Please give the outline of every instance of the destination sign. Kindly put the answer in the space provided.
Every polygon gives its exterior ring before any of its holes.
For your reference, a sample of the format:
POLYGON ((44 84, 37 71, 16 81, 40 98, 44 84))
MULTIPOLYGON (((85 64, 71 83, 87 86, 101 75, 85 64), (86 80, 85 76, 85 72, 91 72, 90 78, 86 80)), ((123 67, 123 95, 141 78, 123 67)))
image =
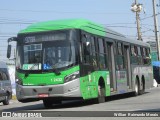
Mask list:
POLYGON ((23 43, 31 43, 36 42, 49 41, 62 40, 66 40, 67 38, 67 37, 66 33, 58 33, 54 34, 41 35, 29 36, 25 37, 23 41, 25 42, 23 43))

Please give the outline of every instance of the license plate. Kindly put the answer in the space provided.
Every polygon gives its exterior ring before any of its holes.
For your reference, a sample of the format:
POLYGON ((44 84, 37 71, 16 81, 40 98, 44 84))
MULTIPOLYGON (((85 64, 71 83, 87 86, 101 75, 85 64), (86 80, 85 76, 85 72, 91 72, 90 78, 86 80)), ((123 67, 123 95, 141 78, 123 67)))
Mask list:
POLYGON ((38 94, 38 97, 42 98, 45 97, 49 97, 49 95, 47 94, 38 94))

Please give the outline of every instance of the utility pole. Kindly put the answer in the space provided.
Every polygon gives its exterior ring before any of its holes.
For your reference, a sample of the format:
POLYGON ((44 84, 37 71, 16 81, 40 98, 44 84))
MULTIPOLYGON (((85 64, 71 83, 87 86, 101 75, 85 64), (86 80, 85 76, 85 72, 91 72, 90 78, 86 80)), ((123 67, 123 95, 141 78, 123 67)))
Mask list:
POLYGON ((155 32, 154 30, 155 34, 155 37, 157 44, 158 60, 160 60, 160 45, 159 32, 158 24, 157 15, 156 4, 156 0, 152 0, 153 6, 153 12, 154 22, 155 32))
POLYGON ((136 17, 137 29, 138 39, 136 40, 141 40, 142 42, 142 36, 140 24, 140 19, 139 14, 142 10, 142 4, 138 4, 138 1, 136 0, 134 1, 136 2, 132 4, 131 9, 132 11, 136 13, 136 17))
MULTIPOLYGON (((140 26, 140 22, 139 11, 136 11, 136 15, 137 27, 138 36, 138 40, 142 40, 142 35, 140 26)), ((137 5, 137 0, 135 0, 135 4, 137 5)))

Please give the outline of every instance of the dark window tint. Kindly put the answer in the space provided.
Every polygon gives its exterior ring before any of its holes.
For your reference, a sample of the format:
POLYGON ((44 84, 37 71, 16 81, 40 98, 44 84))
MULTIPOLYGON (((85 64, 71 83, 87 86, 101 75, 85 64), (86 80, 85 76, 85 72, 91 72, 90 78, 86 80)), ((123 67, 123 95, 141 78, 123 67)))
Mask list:
POLYGON ((95 37, 94 37, 89 38, 91 39, 91 55, 92 53, 91 58, 91 62, 95 69, 96 68, 97 68, 98 63, 97 65, 97 59, 96 48, 95 37))
POLYGON ((132 44, 130 48, 131 48, 130 52, 131 50, 131 64, 137 64, 138 63, 137 58, 137 47, 133 45, 132 44))
POLYGON ((83 58, 83 62, 86 63, 90 63, 91 47, 91 44, 89 36, 85 35, 82 35, 82 44, 83 58))
POLYGON ((104 40, 99 38, 98 41, 99 45, 98 43, 99 48, 98 46, 99 50, 99 65, 100 69, 106 69, 107 68, 106 59, 105 49, 104 40))
POLYGON ((116 58, 117 56, 116 61, 116 68, 117 70, 121 70, 125 69, 124 60, 123 48, 122 43, 117 43, 117 54, 116 58))

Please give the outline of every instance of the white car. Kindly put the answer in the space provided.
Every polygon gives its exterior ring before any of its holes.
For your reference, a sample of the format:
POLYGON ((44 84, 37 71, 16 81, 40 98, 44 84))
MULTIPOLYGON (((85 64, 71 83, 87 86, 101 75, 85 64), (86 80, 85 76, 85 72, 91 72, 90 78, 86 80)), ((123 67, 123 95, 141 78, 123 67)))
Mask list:
POLYGON ((4 105, 8 105, 9 103, 9 101, 12 97, 12 91, 11 82, 7 66, 4 62, 0 62, 0 103, 1 101, 4 105))

